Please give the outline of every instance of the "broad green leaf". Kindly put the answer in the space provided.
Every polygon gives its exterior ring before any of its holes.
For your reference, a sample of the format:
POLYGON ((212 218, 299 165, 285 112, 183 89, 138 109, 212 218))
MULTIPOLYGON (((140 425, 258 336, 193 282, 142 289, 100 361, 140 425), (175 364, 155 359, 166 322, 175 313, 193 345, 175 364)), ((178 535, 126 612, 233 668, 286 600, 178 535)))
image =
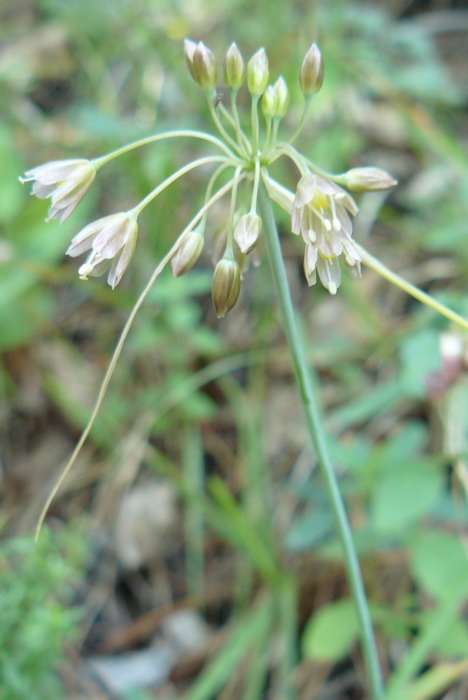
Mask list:
MULTIPOLYGON (((468 624, 466 620, 461 617, 456 617, 450 624, 449 628, 446 631, 439 639, 436 645, 436 650, 443 656, 449 658, 468 658, 468 624)), ((435 612, 431 610, 425 615, 427 622, 424 624, 430 624, 435 612)))
POLYGON ((428 512, 436 501, 442 489, 443 484, 441 472, 431 464, 423 461, 413 461, 409 455, 406 461, 394 465, 394 471, 386 470, 376 484, 372 506, 372 518, 375 528, 382 531, 397 531, 403 529, 419 517, 428 512))
POLYGON ((411 538, 409 542, 410 565, 416 580, 425 590, 436 598, 443 600, 452 595, 451 591, 454 580, 466 581, 466 591, 468 596, 468 558, 465 550, 457 535, 444 532, 428 531, 419 533, 411 538))
POLYGON ((285 539, 285 545, 288 549, 296 551, 302 551, 314 548, 330 531, 333 523, 331 513, 326 511, 320 512, 316 512, 312 509, 297 518, 287 535, 285 539))
POLYGON ((302 648, 305 656, 320 662, 335 662, 344 657, 350 652, 358 635, 358 623, 353 604, 351 600, 341 600, 327 605, 319 609, 307 623, 302 637, 302 648))

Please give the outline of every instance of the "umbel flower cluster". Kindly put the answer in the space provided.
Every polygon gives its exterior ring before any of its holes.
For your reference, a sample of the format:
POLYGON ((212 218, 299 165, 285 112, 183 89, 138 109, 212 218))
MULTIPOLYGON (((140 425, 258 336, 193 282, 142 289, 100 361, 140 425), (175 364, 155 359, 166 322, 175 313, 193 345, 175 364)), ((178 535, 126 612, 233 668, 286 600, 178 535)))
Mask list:
POLYGON ((208 180, 203 205, 176 241, 171 254, 172 271, 176 277, 186 273, 196 262, 203 248, 209 211, 220 198, 229 193, 231 200, 223 238, 217 242, 218 258, 213 275, 212 298, 217 317, 222 317, 237 303, 243 271, 262 234, 262 221, 257 211, 259 189, 262 182, 269 197, 290 214, 292 234, 301 235, 304 245, 304 272, 309 285, 314 285, 318 278, 331 294, 336 293, 341 281, 341 264, 355 276, 361 275, 361 251, 352 238, 353 219, 359 210, 349 191, 358 192, 391 189, 397 182, 385 171, 372 167, 354 168, 345 173, 334 175, 321 170, 293 145, 304 124, 314 95, 320 90, 323 80, 323 60, 318 46, 314 43, 305 55, 299 74, 299 82, 304 98, 303 114, 296 129, 288 140, 279 138, 280 123, 288 114, 289 90, 283 76, 271 84, 268 59, 264 48, 259 49, 246 64, 236 44, 231 45, 225 56, 223 73, 225 88, 218 92, 218 67, 213 53, 201 42, 185 40, 185 58, 191 76, 203 91, 218 135, 192 130, 169 131, 144 138, 98 158, 53 161, 27 171, 22 182, 32 181, 32 194, 51 201, 48 217, 62 221, 70 215, 90 188, 99 169, 114 158, 140 146, 170 138, 191 138, 205 141, 216 153, 195 160, 182 167, 161 183, 131 210, 107 215, 85 226, 72 240, 66 254, 73 257, 88 254, 78 271, 82 279, 108 273, 108 282, 113 288, 118 284, 129 264, 138 239, 138 217, 142 210, 167 187, 194 168, 209 167, 214 169, 208 180), (283 156, 294 162, 299 174, 294 193, 272 178, 268 168, 283 156), (245 82, 250 96, 250 113, 242 120, 238 111, 238 94, 245 82), (229 95, 228 106, 224 104, 224 94, 229 95))

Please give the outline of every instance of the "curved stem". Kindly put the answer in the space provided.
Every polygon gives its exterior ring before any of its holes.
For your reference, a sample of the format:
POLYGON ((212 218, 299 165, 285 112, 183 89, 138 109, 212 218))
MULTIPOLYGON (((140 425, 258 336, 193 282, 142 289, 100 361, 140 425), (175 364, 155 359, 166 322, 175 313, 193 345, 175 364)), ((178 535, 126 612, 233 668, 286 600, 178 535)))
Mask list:
POLYGON ((285 142, 277 142, 267 155, 268 161, 269 164, 274 162, 279 158, 284 155, 290 158, 295 164, 302 175, 307 174, 309 168, 321 176, 329 180, 331 180, 339 184, 343 183, 343 174, 335 174, 327 172, 315 164, 301 153, 289 143, 285 142))
POLYGON ((293 160, 298 158, 312 170, 321 176, 329 180, 331 180, 341 185, 342 183, 343 174, 334 174, 322 169, 301 153, 293 146, 289 143, 283 142, 278 142, 277 145, 280 151, 291 158, 293 160))
POLYGON ((279 300, 284 330, 287 338, 303 409, 310 438, 315 448, 317 459, 323 475, 343 552, 349 583, 352 593, 359 623, 363 651, 373 700, 383 700, 383 688, 377 651, 366 597, 356 552, 342 497, 330 459, 309 369, 299 334, 277 231, 272 208, 265 188, 262 183, 259 200, 264 223, 265 237, 271 271, 279 300))
POLYGON ((291 144, 296 140, 302 130, 310 107, 312 97, 308 95, 305 99, 303 110, 300 121, 294 133, 289 142, 291 144))
POLYGON ((92 159, 91 163, 98 169, 111 160, 130 151, 148 144, 167 139, 185 137, 193 138, 209 142, 221 149, 230 157, 236 158, 233 152, 218 138, 210 134, 203 132, 191 130, 176 130, 174 131, 164 132, 146 137, 130 143, 98 158, 92 159))
POLYGON ((389 269, 359 244, 354 242, 361 256, 362 262, 380 275, 388 281, 397 286, 405 292, 422 303, 430 307, 445 317, 464 329, 468 331, 468 320, 462 317, 458 314, 436 300, 431 296, 427 294, 389 269))
POLYGON ((237 105, 237 100, 238 90, 231 90, 231 102, 234 121, 237 138, 240 146, 242 143, 248 154, 251 149, 251 145, 247 137, 242 129, 238 112, 237 105))
POLYGON ((196 168, 206 164, 210 164, 216 162, 224 162, 231 163, 223 156, 212 156, 198 159, 189 163, 178 170, 161 183, 153 190, 137 205, 130 211, 137 217, 145 207, 161 193, 161 192, 178 179, 185 174, 196 168))
POLYGON ((274 145, 276 146, 270 151, 271 157, 268 153, 268 161, 270 165, 283 155, 287 156, 296 166, 302 176, 309 172, 305 158, 293 147, 286 143, 280 142, 274 145))
POLYGON ((207 95, 208 104, 210 113, 213 120, 219 132, 224 139, 239 156, 245 156, 242 147, 235 142, 228 133, 224 127, 220 119, 214 106, 210 95, 207 95))
POLYGON ((105 397, 123 347, 137 313, 156 280, 179 248, 186 234, 192 230, 210 207, 232 188, 234 182, 231 180, 214 194, 204 205, 182 232, 170 250, 157 266, 153 272, 148 282, 140 295, 131 312, 120 335, 103 379, 90 417, 68 461, 58 477, 41 511, 35 530, 35 540, 37 541, 45 518, 50 507, 64 481, 70 472, 94 424, 105 397))
MULTIPOLYGON (((221 101, 217 107, 217 108, 226 120, 234 130, 235 132, 236 130, 236 125, 234 116, 233 116, 221 101)), ((237 131, 236 134, 237 136, 237 131)))
MULTIPOLYGON (((219 166, 212 175, 210 179, 206 188, 205 195, 204 204, 211 198, 213 189, 217 179, 223 171, 229 167, 232 167, 231 163, 224 163, 219 166)), ((204 213, 200 223, 199 228, 204 231, 208 214, 208 210, 204 213)))

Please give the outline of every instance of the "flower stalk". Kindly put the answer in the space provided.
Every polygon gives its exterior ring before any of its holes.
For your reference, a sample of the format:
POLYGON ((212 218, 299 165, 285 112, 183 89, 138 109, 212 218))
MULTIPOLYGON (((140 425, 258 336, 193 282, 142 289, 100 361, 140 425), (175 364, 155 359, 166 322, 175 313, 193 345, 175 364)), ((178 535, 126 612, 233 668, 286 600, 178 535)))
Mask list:
POLYGON ((126 340, 138 312, 151 289, 166 266, 177 253, 187 236, 196 226, 210 208, 234 186, 232 178, 210 198, 197 213, 182 232, 171 248, 155 268, 150 278, 137 300, 123 328, 100 386, 93 409, 86 425, 70 457, 58 477, 48 496, 39 516, 35 531, 35 540, 38 540, 45 518, 51 505, 74 464, 93 427, 103 402, 126 340))
POLYGON ((259 203, 264 225, 264 232, 271 273, 277 294, 284 331, 287 339, 296 380, 310 439, 315 449, 317 460, 323 475, 344 557, 350 587, 355 605, 360 628, 361 641, 366 664, 372 700, 383 700, 383 688, 379 660, 366 596, 356 552, 342 497, 329 455, 321 419, 311 377, 311 371, 308 366, 299 333, 274 217, 270 201, 266 190, 262 183, 259 194, 259 203))
POLYGON ((113 159, 119 156, 136 149, 159 141, 178 138, 193 138, 211 143, 224 152, 226 156, 236 159, 235 154, 226 145, 222 140, 211 134, 204 132, 187 129, 185 130, 176 130, 158 133, 139 139, 114 150, 107 154, 96 158, 91 161, 95 168, 98 169, 109 162, 113 159))
POLYGON ((218 162, 226 163, 226 158, 221 156, 210 156, 195 160, 182 167, 165 180, 153 190, 137 205, 131 210, 134 216, 138 216, 144 208, 160 194, 170 185, 185 174, 196 168, 201 166, 218 162))
POLYGON ((406 280, 396 273, 392 271, 360 245, 356 243, 356 246, 360 254, 362 263, 379 274, 379 275, 399 288, 403 291, 427 306, 465 330, 468 330, 468 320, 464 318, 449 308, 439 302, 431 296, 406 280))

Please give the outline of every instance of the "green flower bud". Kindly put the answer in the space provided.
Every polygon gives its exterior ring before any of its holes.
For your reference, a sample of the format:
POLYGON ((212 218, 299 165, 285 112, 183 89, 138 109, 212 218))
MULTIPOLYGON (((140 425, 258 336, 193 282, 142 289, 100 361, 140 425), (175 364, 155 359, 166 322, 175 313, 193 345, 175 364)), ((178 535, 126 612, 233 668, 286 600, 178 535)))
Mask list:
POLYGON ((207 91, 215 89, 217 78, 217 71, 215 59, 213 53, 207 48, 203 42, 196 43, 186 38, 184 45, 184 51, 187 64, 191 75, 194 80, 202 89, 207 91))
POLYGON ((245 73, 245 65, 241 54, 236 44, 233 41, 226 54, 224 70, 224 79, 226 86, 233 90, 238 90, 243 84, 245 73))
POLYGON ((276 116, 281 118, 285 116, 287 112, 289 104, 289 97, 287 85, 283 77, 281 76, 274 85, 274 90, 276 98, 276 116))
POLYGON ((262 97, 262 111, 265 117, 275 117, 277 114, 277 96, 274 87, 270 84, 266 89, 262 97))
POLYGON ((201 253, 204 243, 204 235, 199 231, 191 231, 187 235, 174 256, 171 261, 171 266, 174 277, 178 277, 184 274, 192 268, 197 261, 201 253))
POLYGON ((237 302, 240 290, 240 268, 237 261, 224 258, 217 263, 213 276, 212 291, 212 299, 214 308, 218 318, 224 317, 226 313, 232 309, 237 302))
POLYGON ((357 192, 377 191, 390 189, 397 185, 397 181, 388 173, 382 169, 374 167, 361 167, 354 168, 346 172, 340 179, 341 184, 352 191, 357 192))
POLYGON ((238 220, 234 228, 234 238, 240 250, 243 254, 247 254, 254 248, 261 233, 262 227, 262 220, 255 212, 251 212, 243 216, 238 220))
POLYGON ((311 95, 319 91, 323 82, 323 75, 324 69, 322 56, 317 44, 313 43, 305 55, 302 65, 299 78, 301 88, 304 95, 311 95))
POLYGON ((247 67, 247 82, 249 92, 254 95, 262 95, 267 87, 269 76, 268 58, 263 47, 255 53, 249 61, 247 67))

